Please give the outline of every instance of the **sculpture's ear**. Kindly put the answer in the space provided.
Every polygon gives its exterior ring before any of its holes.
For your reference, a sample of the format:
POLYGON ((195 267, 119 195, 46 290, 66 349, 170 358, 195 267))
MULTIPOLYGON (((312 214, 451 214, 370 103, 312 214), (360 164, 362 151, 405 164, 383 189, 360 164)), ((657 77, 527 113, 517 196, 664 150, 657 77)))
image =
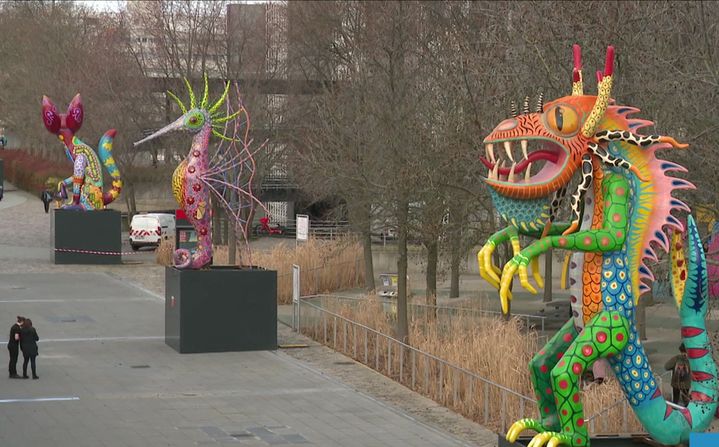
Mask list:
POLYGON ((66 127, 74 133, 76 133, 81 127, 84 116, 84 111, 81 98, 79 92, 72 100, 69 105, 67 110, 66 117, 66 127))
POLYGON ((42 103, 42 112, 43 120, 44 124, 48 131, 54 134, 58 134, 61 126, 61 118, 57 111, 57 109, 53 102, 46 96, 43 96, 42 103))

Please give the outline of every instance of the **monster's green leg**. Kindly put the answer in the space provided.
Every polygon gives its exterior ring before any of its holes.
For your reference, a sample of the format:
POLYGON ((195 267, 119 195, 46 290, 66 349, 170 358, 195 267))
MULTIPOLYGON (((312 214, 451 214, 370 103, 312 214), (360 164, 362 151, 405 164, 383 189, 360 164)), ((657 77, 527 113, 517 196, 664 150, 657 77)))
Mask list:
POLYGON ((580 394, 580 380, 584 371, 597 359, 601 357, 610 357, 620 353, 629 340, 629 325, 625 317, 621 313, 614 311, 602 311, 589 321, 585 328, 571 344, 563 357, 552 370, 551 374, 557 402, 557 407, 561 428, 561 432, 546 432, 536 435, 527 447, 540 447, 547 443, 549 447, 555 447, 562 444, 574 447, 583 447, 589 444, 589 437, 584 418, 583 407, 580 394))
POLYGON ((578 333, 573 320, 569 320, 533 358, 529 364, 533 386, 538 402, 540 420, 530 419, 523 419, 516 422, 508 429, 507 439, 518 436, 520 432, 526 429, 531 429, 538 432, 551 431, 559 431, 560 427, 552 381, 551 372, 573 340, 577 337, 578 333))

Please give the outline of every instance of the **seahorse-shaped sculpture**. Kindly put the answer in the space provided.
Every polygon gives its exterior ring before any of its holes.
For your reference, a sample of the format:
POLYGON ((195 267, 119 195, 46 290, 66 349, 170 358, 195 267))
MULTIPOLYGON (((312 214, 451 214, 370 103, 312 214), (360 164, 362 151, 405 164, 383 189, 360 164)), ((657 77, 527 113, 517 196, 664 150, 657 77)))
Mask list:
POLYGON ((110 129, 101 137, 98 147, 98 153, 75 136, 82 124, 84 117, 83 105, 79 92, 69 104, 66 114, 60 114, 54 104, 47 96, 43 96, 42 105, 43 122, 48 131, 56 135, 60 141, 64 144, 67 157, 73 164, 73 174, 58 185, 59 192, 63 198, 68 199, 67 188, 72 187, 72 201, 62 208, 90 210, 103 209, 118 197, 123 185, 118 168, 112 156, 112 144, 116 133, 115 129, 110 129), (100 161, 107 170, 112 180, 110 191, 104 191, 104 181, 100 161))
MULTIPOLYGON (((489 170, 487 182, 497 211, 510 225, 490 237, 478 255, 481 275, 499 290, 503 312, 508 311, 512 278, 518 273, 521 286, 536 294, 529 280, 528 267, 535 265, 538 256, 551 248, 574 251, 571 263, 571 303, 574 316, 529 363, 541 419, 522 419, 511 425, 506 438, 513 443, 525 428, 538 432, 531 442, 532 447, 564 445, 582 447, 589 445, 579 386, 581 374, 599 358, 607 359, 639 421, 654 439, 669 446, 688 440, 690 431, 703 432, 715 416, 718 404, 717 373, 705 324, 708 295, 707 267, 697 228, 689 215, 686 244, 679 238, 684 225, 670 213, 674 210, 690 211, 686 204, 672 197, 672 190, 694 188, 687 180, 666 175, 672 171, 686 172, 682 166, 655 157, 659 149, 688 147, 667 136, 638 134, 639 129, 653 123, 628 117, 638 109, 615 104, 610 98, 613 76, 613 47, 608 48, 604 72, 597 72, 598 96, 584 95, 580 47, 574 46, 573 94, 544 104, 540 99, 535 112, 530 112, 528 97, 521 112, 501 122, 484 141, 486 154, 481 160, 489 170), (692 372, 691 400, 686 408, 664 400, 636 330, 635 304, 654 277, 644 260, 657 260, 653 244, 672 252, 672 285, 681 321, 681 336, 686 347, 692 372), (581 177, 571 199, 572 219, 570 223, 554 223, 554 218, 573 176, 581 177), (490 259, 497 244, 510 240, 515 256, 500 270, 490 259), (539 238, 525 248, 520 247, 519 234, 539 238), (666 234, 664 226, 677 231, 671 240, 666 234)), ((534 276, 541 288, 541 278, 535 269, 534 276)))
POLYGON ((252 180, 255 168, 253 155, 266 145, 260 145, 255 151, 250 150, 249 129, 249 116, 241 101, 236 111, 227 103, 226 111, 220 111, 221 106, 227 101, 230 88, 229 80, 220 98, 211 106, 208 97, 208 81, 205 75, 203 96, 199 105, 188 79, 184 80, 190 96, 189 108, 171 92, 167 92, 178 104, 183 113, 177 120, 134 144, 138 145, 172 131, 184 130, 193 134, 192 143, 188 156, 176 167, 172 177, 173 196, 197 232, 197 246, 195 250, 177 249, 174 255, 174 265, 181 269, 199 269, 211 264, 213 254, 210 198, 212 194, 234 223, 235 229, 246 239, 246 214, 243 210, 249 204, 263 206, 252 194, 252 180), (220 145, 211 157, 209 147, 212 134, 229 144, 225 146, 220 145), (221 130, 228 133, 232 130, 232 136, 225 135, 221 130), (235 126, 228 126, 231 121, 235 126))

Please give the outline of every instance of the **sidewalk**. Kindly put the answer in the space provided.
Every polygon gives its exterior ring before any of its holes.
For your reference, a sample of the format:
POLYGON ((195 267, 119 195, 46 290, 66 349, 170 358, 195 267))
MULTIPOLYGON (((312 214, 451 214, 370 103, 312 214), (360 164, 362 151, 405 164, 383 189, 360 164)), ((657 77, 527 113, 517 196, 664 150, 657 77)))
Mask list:
MULTIPOLYGON (((309 348, 274 351, 180 355, 164 344, 163 268, 149 263, 115 266, 56 266, 49 263, 49 216, 45 214, 39 201, 19 191, 6 196, 20 195, 13 206, 0 208, 0 315, 8 330, 16 314, 32 317, 41 338, 38 361, 39 380, 12 380, 0 376, 0 445, 28 445, 62 447, 188 446, 207 445, 425 446, 496 445, 496 435, 356 363, 293 333, 281 325, 279 332, 280 343, 308 343, 309 348)), ((2 331, 0 339, 4 344, 7 334, 2 331)))

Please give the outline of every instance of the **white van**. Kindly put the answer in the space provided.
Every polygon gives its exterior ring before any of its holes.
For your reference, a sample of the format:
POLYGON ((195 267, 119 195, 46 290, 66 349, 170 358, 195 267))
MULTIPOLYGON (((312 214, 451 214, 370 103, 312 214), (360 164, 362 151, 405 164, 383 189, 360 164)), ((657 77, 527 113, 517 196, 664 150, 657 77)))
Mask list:
POLYGON ((133 216, 130 226, 129 239, 130 244, 133 250, 137 250, 141 247, 146 246, 158 246, 162 240, 165 240, 174 235, 175 229, 175 216, 171 214, 155 213, 144 213, 133 216))

